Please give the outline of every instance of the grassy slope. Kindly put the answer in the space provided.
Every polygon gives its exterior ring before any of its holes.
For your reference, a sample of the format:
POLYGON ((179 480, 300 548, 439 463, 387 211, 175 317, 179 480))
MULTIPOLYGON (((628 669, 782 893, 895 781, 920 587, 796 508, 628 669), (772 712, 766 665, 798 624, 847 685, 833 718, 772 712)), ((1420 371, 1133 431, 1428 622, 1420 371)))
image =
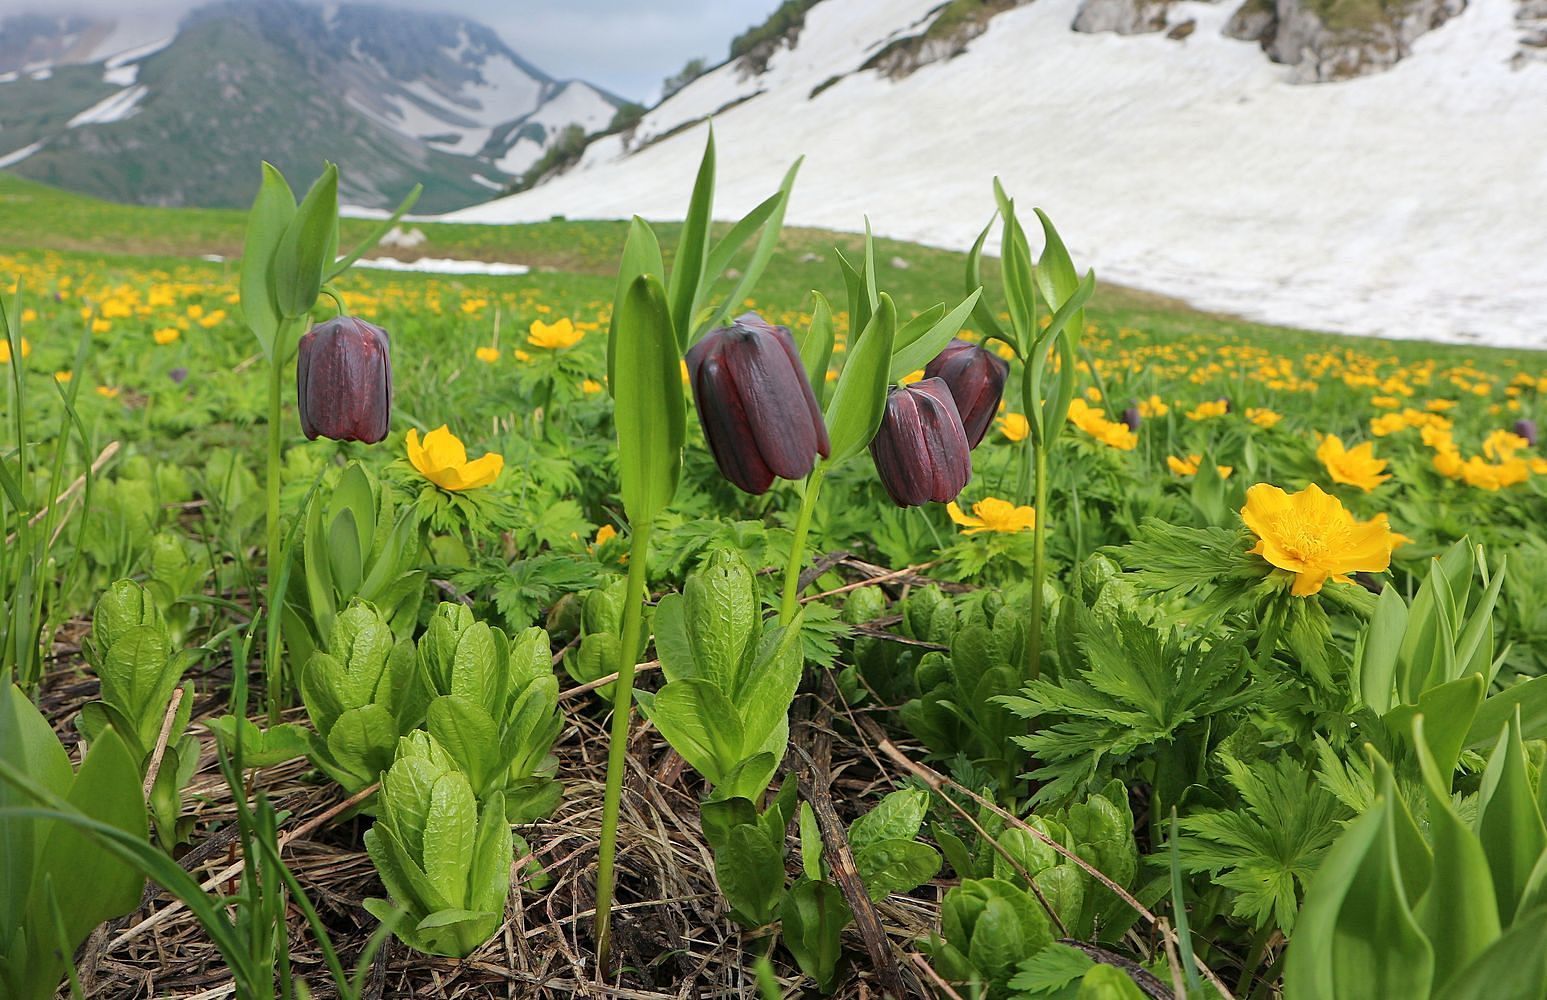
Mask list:
MULTIPOLYGON (((157 208, 110 203, 65 192, 0 172, 0 252, 61 251, 98 255, 161 258, 215 255, 233 259, 240 256, 245 214, 237 210, 157 208)), ((555 271, 595 280, 598 294, 606 294, 626 228, 626 223, 556 221, 519 226, 415 223, 428 240, 414 251, 386 250, 380 254, 412 258, 423 256, 523 263, 537 272, 555 271)), ((1102 283, 1090 315, 1098 322, 1139 328, 1163 337, 1197 333, 1267 339, 1281 349, 1347 342, 1347 338, 1274 327, 1192 309, 1176 299, 1102 283)), ((854 260, 863 243, 858 235, 789 228, 758 290, 759 301, 793 309, 807 301, 810 289, 819 288, 841 307, 843 288, 831 250, 836 245, 854 260)), ((964 281, 964 257, 960 253, 881 239, 876 247, 882 286, 893 292, 902 307, 917 311, 937 302, 961 297, 964 281), (906 270, 891 266, 896 257, 907 263, 906 270)), ((1521 351, 1493 352, 1485 348, 1393 341, 1364 341, 1405 360, 1424 356, 1459 359, 1485 352, 1540 360, 1540 354, 1521 351)), ((378 224, 368 220, 344 219, 341 244, 349 246, 368 235, 378 224)), ((675 243, 677 226, 669 222, 656 227, 668 248, 675 243)), ((988 260, 983 271, 992 289, 997 283, 997 261, 988 260)), ((456 280, 471 285, 512 280, 456 276, 456 280)))

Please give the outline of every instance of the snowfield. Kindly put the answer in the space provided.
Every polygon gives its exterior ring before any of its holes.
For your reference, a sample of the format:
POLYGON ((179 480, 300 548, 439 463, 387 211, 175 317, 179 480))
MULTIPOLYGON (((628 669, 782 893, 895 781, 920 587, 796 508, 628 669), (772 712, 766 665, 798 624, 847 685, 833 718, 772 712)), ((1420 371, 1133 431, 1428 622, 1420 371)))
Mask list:
MULTIPOLYGON (((917 32, 932 0, 827 0, 811 10, 797 47, 776 52, 765 75, 747 78, 730 64, 690 85, 644 119, 640 134, 654 137, 713 111, 720 153, 717 218, 736 218, 774 190, 791 159, 807 154, 786 221, 792 224, 859 230, 867 212, 878 234, 965 249, 993 212, 990 178, 998 174, 1023 205, 1047 209, 1081 264, 1116 282, 1172 294, 1199 306, 1270 322, 1338 332, 1547 348, 1547 63, 1511 68, 1519 37, 1511 0, 1472 0, 1465 12, 1417 41, 1414 54, 1386 73, 1337 84, 1296 85, 1254 45, 1220 34, 1235 4, 1178 3, 1170 20, 1198 22, 1190 37, 1090 35, 1070 31, 1079 0, 1039 0, 996 17, 966 53, 893 82, 857 68, 889 38, 917 32)), ((593 145, 578 168, 536 189, 449 215, 446 221, 504 223, 570 218, 681 218, 705 135, 700 123, 629 154, 616 136, 593 145)))

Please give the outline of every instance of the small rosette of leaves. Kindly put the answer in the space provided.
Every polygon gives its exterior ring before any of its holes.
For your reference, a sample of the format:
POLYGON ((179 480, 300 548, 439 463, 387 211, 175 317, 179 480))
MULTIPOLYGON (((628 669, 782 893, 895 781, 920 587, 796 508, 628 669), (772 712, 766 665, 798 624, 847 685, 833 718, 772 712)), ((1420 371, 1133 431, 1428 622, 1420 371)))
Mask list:
POLYGON ((461 603, 445 602, 438 607, 418 645, 418 672, 425 689, 433 695, 426 714, 426 728, 457 764, 481 802, 501 794, 510 823, 529 823, 550 813, 557 805, 563 789, 554 778, 558 765, 550 750, 562 726, 558 710, 558 682, 553 672, 548 634, 541 628, 529 628, 512 642, 502 630, 475 620, 471 611, 461 603))
POLYGON ((311 738, 311 756, 315 764, 352 794, 372 783, 391 765, 399 737, 415 729, 424 718, 426 700, 416 667, 413 643, 395 638, 389 623, 375 605, 357 600, 338 616, 326 649, 314 652, 302 670, 299 684, 305 708, 315 730, 311 738))
MULTIPOLYGON (((125 579, 112 584, 99 600, 85 648, 100 682, 100 699, 84 705, 76 723, 83 739, 92 744, 109 728, 115 730, 135 759, 143 775, 150 764, 174 693, 183 675, 198 655, 188 650, 173 651, 169 629, 151 592, 136 582, 125 579)), ((198 763, 198 741, 186 731, 194 703, 192 682, 183 685, 183 696, 167 730, 168 738, 152 789, 150 803, 158 839, 169 849, 180 841, 181 790, 191 779, 198 763)))
POLYGON ((420 528, 412 508, 397 510, 391 490, 360 463, 351 462, 340 472, 331 487, 317 490, 307 506, 289 584, 284 617, 284 643, 294 662, 304 664, 332 630, 339 611, 356 598, 375 604, 400 638, 410 638, 415 626, 426 574, 417 568, 421 549, 420 528))
MULTIPOLYGON (((580 684, 590 683, 617 672, 620 666, 618 650, 620 645, 627 586, 626 578, 619 577, 606 585, 588 592, 581 601, 579 642, 576 648, 566 651, 563 662, 568 675, 580 684)), ((648 628, 642 628, 638 647, 635 651, 636 661, 644 653, 648 640, 648 628)), ((596 690, 599 695, 610 702, 613 696, 615 684, 606 684, 596 690)))
POLYGON ((713 798, 756 798, 768 787, 788 743, 788 713, 803 669, 799 614, 786 628, 764 622, 755 577, 744 559, 732 550, 717 550, 688 578, 682 595, 669 595, 660 601, 655 616, 656 647, 667 683, 653 695, 639 694, 642 709, 674 749, 715 787, 713 798))
POLYGON ((501 793, 495 792, 480 810, 472 787, 451 756, 430 734, 419 731, 401 739, 393 766, 383 775, 376 822, 364 837, 366 849, 391 897, 365 899, 365 908, 383 922, 398 915, 394 933, 411 948, 433 955, 464 957, 486 942, 501 925, 510 883, 514 844, 501 793))

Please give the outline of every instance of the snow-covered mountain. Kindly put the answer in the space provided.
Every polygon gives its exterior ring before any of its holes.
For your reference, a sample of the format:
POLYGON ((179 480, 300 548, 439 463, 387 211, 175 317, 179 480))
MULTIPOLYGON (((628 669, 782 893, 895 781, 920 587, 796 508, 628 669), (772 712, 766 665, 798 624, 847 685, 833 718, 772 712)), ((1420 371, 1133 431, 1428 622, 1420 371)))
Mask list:
POLYGON ((1395 50, 1356 41, 1382 57, 1371 62, 1305 29, 1294 0, 1281 0, 1268 28, 1240 23, 1262 1, 1123 0, 1143 7, 1142 34, 1072 29, 1096 0, 999 0, 999 11, 967 32, 942 33, 936 22, 954 7, 935 0, 821 0, 808 10, 798 34, 756 54, 720 65, 647 113, 634 131, 594 140, 577 166, 532 190, 452 214, 455 221, 499 223, 569 217, 681 217, 711 115, 721 153, 717 215, 735 218, 773 190, 791 159, 806 154, 787 220, 793 224, 858 229, 866 212, 879 233, 944 246, 967 247, 992 213, 990 178, 998 174, 1021 203, 1046 208, 1082 261, 1113 281, 1173 294, 1206 308, 1322 330, 1547 347, 1547 59, 1547 11, 1539 0, 1474 0, 1436 5, 1421 31, 1394 28, 1395 50), (1321 39, 1298 54, 1286 45, 1293 33, 1321 39), (1379 72, 1335 82, 1350 65, 1379 72))
POLYGON ((317 5, 291 0, 226 0, 196 9, 177 22, 129 12, 117 17, 21 15, 0 19, 0 164, 35 179, 113 198, 171 204, 240 205, 251 197, 259 157, 304 177, 316 173, 325 157, 342 163, 346 200, 369 208, 387 205, 420 180, 427 185, 421 207, 440 211, 481 201, 519 177, 572 123, 594 133, 608 126, 621 100, 584 81, 555 79, 526 61, 486 26, 458 16, 355 3, 317 5))

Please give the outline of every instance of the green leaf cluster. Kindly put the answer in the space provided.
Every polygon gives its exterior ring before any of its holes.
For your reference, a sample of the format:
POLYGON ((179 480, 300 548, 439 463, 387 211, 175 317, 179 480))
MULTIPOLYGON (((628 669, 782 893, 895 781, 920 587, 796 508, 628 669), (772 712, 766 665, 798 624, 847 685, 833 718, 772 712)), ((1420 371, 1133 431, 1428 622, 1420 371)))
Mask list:
POLYGON ((365 788, 390 766, 400 737, 416 729, 423 720, 429 696, 420 679, 413 642, 395 636, 389 622, 373 604, 356 599, 337 617, 324 649, 314 651, 299 676, 301 697, 315 732, 311 735, 311 756, 315 764, 352 794, 365 788))
POLYGON ((1518 709, 1496 736, 1474 802, 1464 804, 1453 795, 1450 775, 1435 758, 1423 715, 1412 719, 1414 745, 1421 773, 1427 824, 1421 827, 1398 789, 1397 772, 1377 753, 1370 751, 1376 786, 1374 804, 1337 838, 1308 888, 1284 966, 1286 1000, 1380 996, 1467 998, 1547 996, 1547 953, 1540 945, 1547 932, 1547 826, 1543 819, 1547 790, 1541 771, 1530 765, 1518 709))
POLYGON ((391 900, 366 899, 365 908, 384 922, 405 911, 394 933, 412 948, 430 954, 463 958, 489 939, 500 926, 511 882, 514 843, 501 792, 495 791, 480 807, 472 786, 451 755, 427 732, 415 732, 403 738, 390 769, 383 775, 376 822, 365 835, 366 850, 387 888, 391 900))
MULTIPOLYGON (((131 752, 143 777, 150 764, 172 699, 184 673, 198 657, 196 652, 173 649, 171 634, 149 589, 133 581, 120 579, 104 592, 93 615, 92 631, 83 648, 100 682, 100 699, 84 705, 75 723, 84 740, 92 744, 111 728, 131 752)), ((188 827, 180 823, 181 793, 197 769, 199 749, 195 736, 186 732, 195 700, 192 682, 183 685, 183 696, 167 730, 168 738, 152 788, 151 807, 158 839, 169 850, 184 838, 188 827)))
POLYGON ((657 607, 654 622, 656 648, 667 683, 652 695, 639 693, 641 708, 673 748, 715 787, 714 797, 756 799, 768 786, 784 754, 789 734, 788 713, 803 671, 800 614, 786 628, 764 622, 754 573, 738 552, 720 548, 709 555, 685 583, 682 594, 663 597, 657 607))
MULTIPOLYGON (((99 847, 76 827, 36 814, 39 803, 10 780, 0 782, 0 993, 16 1000, 48 1000, 54 996, 77 948, 98 923, 131 912, 139 903, 144 878, 136 868, 99 847)), ((46 720, 14 684, 0 688, 0 760, 10 771, 30 779, 40 790, 65 801, 90 818, 143 840, 148 827, 138 756, 112 726, 98 730, 77 771, 46 720)), ((105 631, 137 628, 126 621, 105 626, 105 631)))
POLYGON ((530 823, 552 812, 563 791, 554 777, 558 765, 550 750, 562 726, 558 710, 558 683, 553 671, 548 633, 540 628, 529 628, 512 642, 501 630, 475 620, 471 611, 459 602, 441 602, 418 644, 417 659, 420 683, 433 696, 427 707, 425 728, 456 764, 481 802, 501 793, 510 823, 530 823))

